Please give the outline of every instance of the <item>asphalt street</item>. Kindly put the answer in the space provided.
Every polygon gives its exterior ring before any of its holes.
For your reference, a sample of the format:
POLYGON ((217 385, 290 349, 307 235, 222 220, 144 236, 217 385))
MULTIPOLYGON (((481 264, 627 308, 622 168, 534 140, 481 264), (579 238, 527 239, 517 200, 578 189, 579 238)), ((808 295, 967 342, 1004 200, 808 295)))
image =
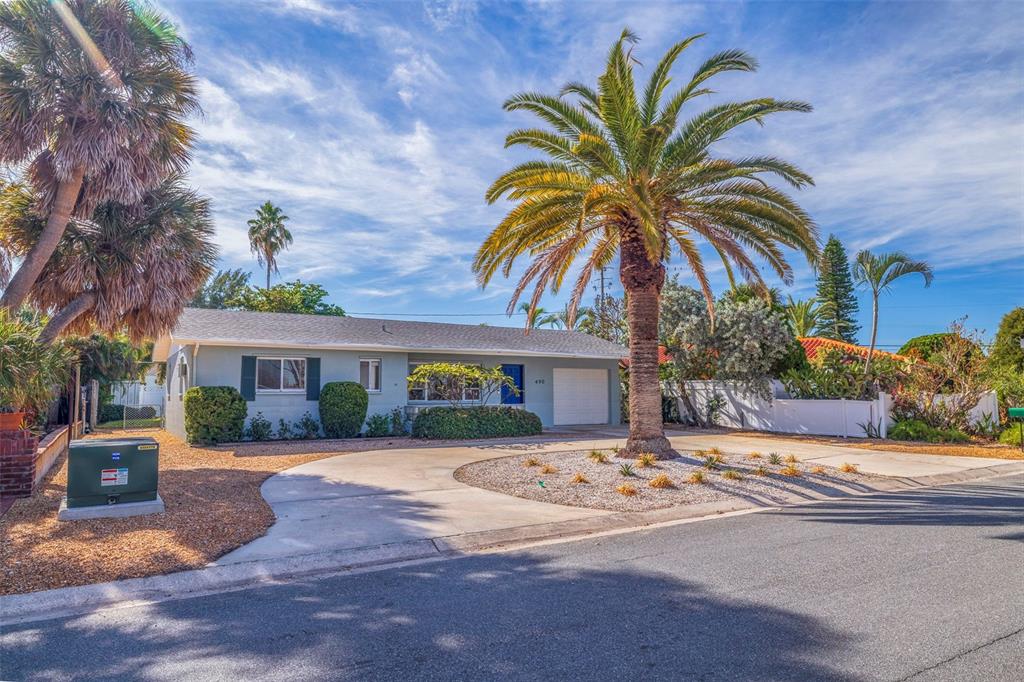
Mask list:
POLYGON ((12 626, 0 635, 0 678, 7 680, 318 680, 341 679, 436 680, 582 679, 765 680, 1024 680, 1024 480, 1017 478, 836 501, 505 552, 276 585, 12 626))

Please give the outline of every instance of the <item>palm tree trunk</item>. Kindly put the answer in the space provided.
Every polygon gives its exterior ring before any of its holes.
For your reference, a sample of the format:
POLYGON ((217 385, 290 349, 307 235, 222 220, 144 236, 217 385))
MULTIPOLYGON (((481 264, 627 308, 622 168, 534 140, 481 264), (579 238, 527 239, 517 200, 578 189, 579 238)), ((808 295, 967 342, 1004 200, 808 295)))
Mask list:
POLYGON ((649 261, 643 242, 627 233, 621 241, 620 278, 628 297, 627 313, 630 330, 629 356, 630 360, 629 383, 629 438, 620 456, 633 457, 642 452, 650 452, 661 458, 672 456, 674 452, 664 433, 662 418, 658 355, 658 327, 661 290, 665 276, 663 265, 649 261))
POLYGON ((79 295, 54 315, 49 320, 37 339, 40 344, 49 345, 76 319, 95 306, 97 297, 94 291, 86 291, 79 295))
POLYGON ((39 237, 10 281, 0 300, 0 307, 13 311, 21 307, 46 264, 56 249, 64 233, 78 199, 84 177, 84 168, 79 167, 73 170, 70 178, 58 185, 56 196, 45 225, 39 237))
POLYGON ((271 267, 268 259, 267 264, 266 284, 266 288, 268 291, 270 287, 271 277, 271 267))
POLYGON ((872 319, 872 328, 870 342, 865 365, 865 375, 869 374, 873 353, 875 348, 878 322, 878 296, 877 294, 873 296, 872 319))

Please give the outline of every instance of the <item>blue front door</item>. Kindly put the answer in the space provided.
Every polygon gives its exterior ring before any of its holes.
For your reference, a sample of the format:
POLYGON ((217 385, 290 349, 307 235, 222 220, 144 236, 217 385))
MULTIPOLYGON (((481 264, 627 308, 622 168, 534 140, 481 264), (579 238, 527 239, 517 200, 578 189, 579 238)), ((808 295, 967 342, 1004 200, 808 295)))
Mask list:
POLYGON ((511 390, 507 385, 503 385, 501 389, 501 404, 508 405, 523 404, 524 400, 524 369, 523 365, 513 364, 503 364, 501 367, 503 373, 512 379, 517 389, 518 393, 511 390))

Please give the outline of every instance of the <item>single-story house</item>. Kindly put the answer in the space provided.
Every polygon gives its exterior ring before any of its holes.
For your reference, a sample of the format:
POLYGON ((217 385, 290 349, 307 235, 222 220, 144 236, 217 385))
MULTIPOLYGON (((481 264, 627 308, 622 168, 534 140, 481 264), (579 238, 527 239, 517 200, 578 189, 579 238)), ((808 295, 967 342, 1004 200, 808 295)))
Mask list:
MULTIPOLYGON (((167 363, 166 429, 184 438, 183 395, 191 386, 234 386, 248 402, 249 418, 260 412, 276 427, 279 419, 295 422, 308 411, 317 417, 320 389, 324 383, 335 381, 359 381, 369 393, 368 415, 387 413, 399 406, 412 416, 421 408, 446 404, 426 386, 408 386, 407 378, 417 363, 456 362, 498 366, 514 380, 519 392, 504 391, 491 397, 490 403, 519 406, 537 414, 545 426, 620 423, 619 360, 627 351, 621 346, 580 332, 538 329, 526 333, 520 328, 279 313, 267 313, 189 308, 185 310, 173 330, 156 341, 152 359, 167 363)), ((479 391, 466 391, 465 404, 479 404, 479 391)))

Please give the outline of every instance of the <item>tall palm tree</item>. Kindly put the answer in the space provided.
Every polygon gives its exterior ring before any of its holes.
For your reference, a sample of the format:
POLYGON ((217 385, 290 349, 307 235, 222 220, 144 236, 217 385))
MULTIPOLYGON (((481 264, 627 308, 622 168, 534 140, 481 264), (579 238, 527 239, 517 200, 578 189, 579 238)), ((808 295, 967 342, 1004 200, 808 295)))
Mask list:
POLYGON ((821 315, 821 305, 816 297, 803 300, 795 300, 789 295, 787 304, 784 308, 788 324, 796 337, 805 337, 812 336, 821 315))
POLYGON ((194 132, 183 121, 198 108, 196 80, 188 70, 192 52, 178 36, 173 25, 145 4, 126 0, 14 0, 0 3, 0 164, 26 168, 46 224, 0 298, 0 306, 14 310, 23 303, 59 243, 72 216, 86 217, 103 201, 133 204, 170 173, 185 170, 194 132))
POLYGON ((270 289, 271 272, 278 272, 277 261, 277 255, 293 243, 292 235, 283 224, 290 218, 283 214, 280 208, 267 201, 257 209, 255 218, 251 219, 247 222, 251 251, 257 256, 258 264, 266 266, 266 288, 270 289))
POLYGON ((597 326, 598 320, 596 311, 590 307, 579 307, 573 314, 568 304, 562 310, 555 314, 555 320, 553 326, 557 328, 571 331, 578 330, 592 329, 597 326))
POLYGON ((924 280, 925 287, 929 287, 933 279, 933 273, 929 264, 924 261, 915 261, 902 252, 895 252, 879 254, 873 254, 866 250, 862 250, 856 256, 853 268, 853 278, 857 285, 869 287, 872 295, 872 323, 870 343, 865 363, 865 373, 869 372, 876 341, 878 322, 879 296, 882 292, 888 290, 892 283, 901 277, 912 274, 921 274, 924 280))
POLYGON ((779 158, 764 156, 729 159, 714 155, 711 146, 739 125, 779 112, 810 112, 809 104, 765 98, 715 105, 683 121, 679 118, 684 105, 710 92, 705 83, 724 71, 755 71, 756 61, 742 51, 730 50, 716 54, 699 66, 687 84, 670 96, 665 96, 674 62, 700 35, 676 43, 657 64, 639 96, 634 81, 633 35, 627 28, 612 47, 596 87, 570 82, 557 97, 532 92, 515 95, 504 104, 507 111, 525 110, 541 118, 551 129, 521 129, 509 133, 505 146, 521 145, 543 152, 548 158, 520 163, 497 179, 485 195, 489 203, 505 197, 517 203, 480 246, 473 266, 483 286, 499 271, 509 277, 517 257, 532 257, 510 300, 511 311, 527 286, 534 285, 530 306, 535 308, 547 287, 556 293, 576 259, 586 253, 569 302, 574 314, 594 270, 609 265, 618 255, 620 280, 627 296, 630 335, 629 438, 623 455, 645 451, 667 456, 672 451, 663 431, 658 365, 658 323, 660 294, 665 278, 665 263, 677 251, 688 265, 713 311, 713 298, 698 241, 706 241, 727 266, 749 281, 764 286, 752 255, 760 257, 786 282, 792 273, 780 246, 796 248, 812 261, 818 254, 817 229, 805 211, 783 192, 768 185, 761 176, 774 175, 798 189, 813 182, 807 174, 779 158))
MULTIPOLYGON (((94 330, 113 334, 125 329, 135 341, 156 337, 173 326, 185 305, 211 273, 218 254, 213 241, 214 229, 208 200, 186 187, 181 176, 174 174, 144 196, 142 202, 128 205, 107 201, 96 208, 89 220, 72 218, 62 240, 30 291, 29 300, 39 309, 53 313, 38 339, 47 344, 66 332, 87 334, 94 330)), ((45 228, 45 219, 31 212, 32 198, 26 187, 7 189, 0 213, 0 246, 17 256, 29 251, 45 228), (20 191, 21 199, 13 200, 9 195, 20 191)))
POLYGON ((532 307, 524 302, 520 307, 519 311, 527 316, 526 321, 526 329, 537 329, 543 327, 556 327, 559 323, 559 315, 556 313, 550 313, 545 309, 541 307, 532 307))

